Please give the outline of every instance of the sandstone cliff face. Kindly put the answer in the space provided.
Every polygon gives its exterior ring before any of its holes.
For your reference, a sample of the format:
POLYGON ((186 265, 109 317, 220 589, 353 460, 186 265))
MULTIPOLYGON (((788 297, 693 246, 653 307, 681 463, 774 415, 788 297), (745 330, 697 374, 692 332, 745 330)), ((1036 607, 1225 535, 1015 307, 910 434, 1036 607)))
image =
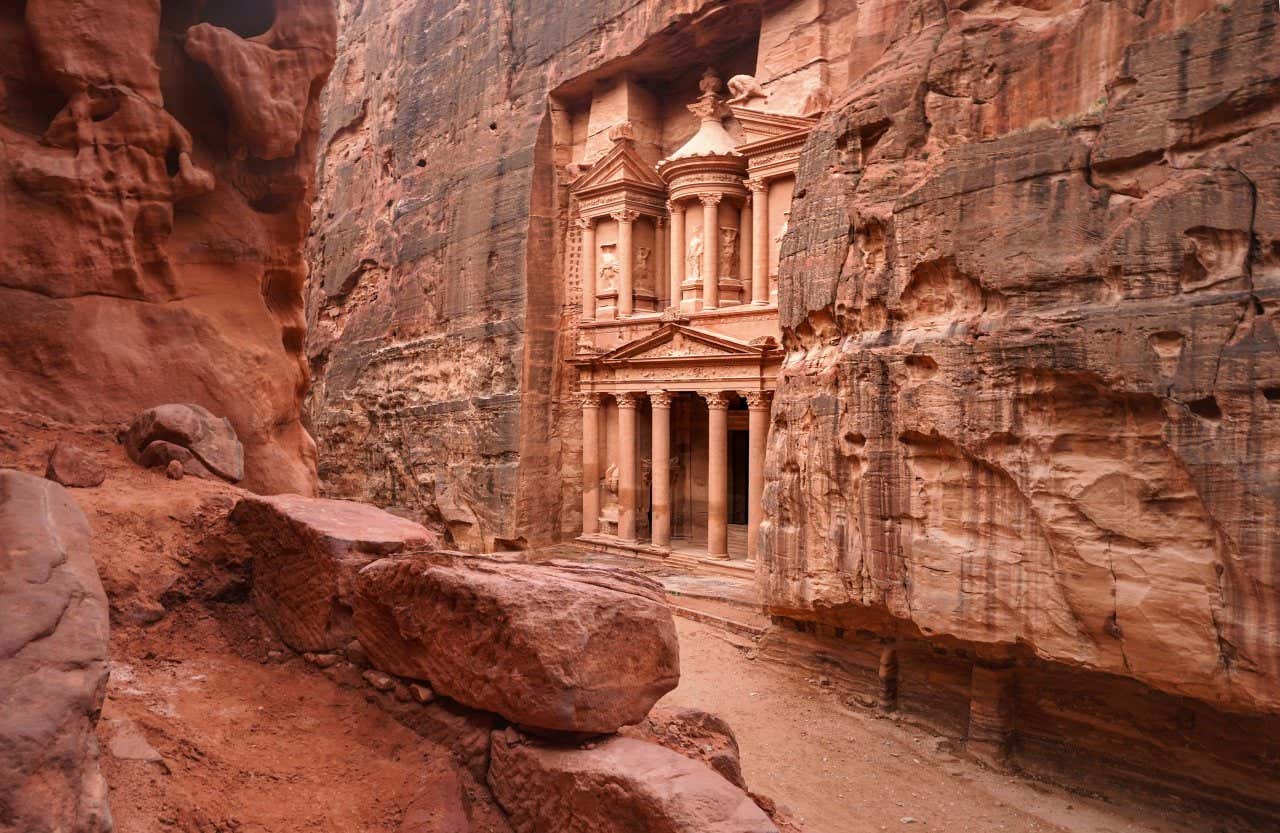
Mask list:
POLYGON ((124 422, 144 408, 171 401, 190 401, 230 418, 246 449, 246 486, 260 491, 314 491, 314 446, 298 417, 307 382, 303 330, 301 245, 306 232, 318 121, 317 100, 334 56, 335 18, 326 0, 128 0, 25 0, 0 8, 0 226, 7 230, 0 243, 0 397, 13 407, 77 426, 124 422))
POLYGON ((1277 452, 1280 447, 1280 143, 1280 16, 1273 2, 991 3, 957 9, 910 1, 864 3, 853 87, 816 132, 805 154, 781 269, 780 305, 788 356, 781 378, 769 451, 761 580, 774 613, 892 634, 950 637, 978 646, 1025 646, 1045 660, 1121 675, 1233 711, 1280 714, 1280 625, 1277 452))
POLYGON ((473 550, 544 542, 580 529, 577 483, 579 412, 566 399, 574 380, 563 364, 573 311, 561 282, 565 219, 554 207, 555 178, 549 93, 559 85, 632 53, 652 35, 738 4, 606 0, 576 6, 542 0, 516 4, 342 0, 340 6, 341 56, 325 97, 316 221, 308 254, 313 270, 308 292, 308 349, 315 381, 307 412, 321 450, 324 493, 407 509, 420 519, 444 519, 458 545, 473 550))

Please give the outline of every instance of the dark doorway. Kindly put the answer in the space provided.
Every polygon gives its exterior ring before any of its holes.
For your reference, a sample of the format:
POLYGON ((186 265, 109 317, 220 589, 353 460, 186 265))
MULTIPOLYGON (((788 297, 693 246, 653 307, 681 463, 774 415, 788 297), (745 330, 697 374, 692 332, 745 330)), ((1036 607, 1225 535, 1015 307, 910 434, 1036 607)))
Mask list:
POLYGON ((729 490, 728 523, 742 525, 747 523, 748 503, 749 431, 731 430, 729 434, 729 490))

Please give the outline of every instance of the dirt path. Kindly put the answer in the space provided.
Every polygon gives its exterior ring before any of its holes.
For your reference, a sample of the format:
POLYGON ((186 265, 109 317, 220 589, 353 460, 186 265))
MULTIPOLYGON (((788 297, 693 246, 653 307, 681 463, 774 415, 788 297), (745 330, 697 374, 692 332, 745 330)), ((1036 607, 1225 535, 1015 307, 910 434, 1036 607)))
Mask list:
POLYGON ((1220 829, 1213 820, 1197 816, 1160 814, 1150 808, 1118 806, 1017 777, 994 773, 945 751, 946 743, 912 727, 843 706, 834 693, 806 680, 800 672, 752 660, 709 626, 677 618, 682 654, 682 683, 663 703, 700 707, 726 718, 737 734, 748 785, 790 807, 809 833, 868 833, 930 830, 961 833, 1204 833, 1220 829))

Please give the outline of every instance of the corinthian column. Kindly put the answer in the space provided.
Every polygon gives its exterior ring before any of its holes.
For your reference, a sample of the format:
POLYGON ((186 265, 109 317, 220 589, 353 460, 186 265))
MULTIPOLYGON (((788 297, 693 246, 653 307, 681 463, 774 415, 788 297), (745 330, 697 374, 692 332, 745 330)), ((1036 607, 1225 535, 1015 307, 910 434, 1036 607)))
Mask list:
POLYGON ((744 200, 740 210, 738 241, 739 241, 738 277, 744 284, 743 291, 739 303, 747 303, 751 297, 752 273, 754 266, 752 258, 754 229, 753 222, 753 197, 749 193, 744 200))
POLYGON ((668 239, 666 218, 658 217, 654 219, 655 241, 655 250, 653 254, 654 286, 655 293, 658 297, 658 311, 661 312, 665 307, 670 305, 670 298, 664 298, 668 292, 667 270, 669 257, 668 252, 669 243, 668 239))
POLYGON ((747 180, 747 187, 751 190, 753 199, 752 221, 751 300, 754 305, 767 305, 769 298, 769 257, 770 253, 768 183, 761 180, 747 180))
POLYGON ((582 393, 581 400, 583 423, 582 442, 583 534, 594 534, 599 532, 600 498, 600 477, 598 453, 599 449, 599 410, 601 402, 600 393, 582 393))
POLYGON ((748 515, 747 544, 748 559, 756 560, 759 530, 763 515, 762 499, 764 484, 764 463, 770 419, 770 402, 772 394, 766 391, 746 392, 749 415, 748 515))
POLYGON ((685 209, 682 204, 669 202, 667 205, 671 220, 671 228, 668 247, 670 254, 669 274, 670 290, 670 298, 669 305, 679 307, 682 300, 682 285, 685 277, 684 260, 686 253, 685 226, 685 209))
POLYGON ((652 435, 651 445, 652 453, 651 475, 652 543, 658 547, 669 547, 671 530, 670 457, 670 417, 672 397, 668 391, 654 391, 649 393, 652 435))
POLYGON ((640 394, 627 392, 617 396, 619 420, 618 468, 619 472, 618 501, 619 505, 618 535, 623 541, 633 542, 637 541, 636 522, 638 481, 637 476, 637 407, 640 394))
POLYGON ((632 211, 623 211, 611 215, 618 223, 618 257, 620 270, 618 304, 619 317, 627 318, 632 316, 634 307, 634 291, 633 272, 634 268, 633 245, 633 227, 639 213, 632 211))
POLYGON ((581 231, 581 287, 582 321, 594 321, 596 316, 596 273, 595 256, 596 252, 595 231, 595 222, 593 218, 583 216, 577 221, 581 231))
POLYGON ((727 558, 728 464, 728 422, 727 418, 728 400, 724 393, 708 393, 702 394, 708 405, 708 478, 707 495, 708 517, 707 523, 708 553, 712 558, 727 558))
POLYGON ((721 200, 721 194, 707 194, 698 196, 703 206, 703 309, 717 309, 719 305, 719 256, 720 240, 718 214, 718 205, 721 200))

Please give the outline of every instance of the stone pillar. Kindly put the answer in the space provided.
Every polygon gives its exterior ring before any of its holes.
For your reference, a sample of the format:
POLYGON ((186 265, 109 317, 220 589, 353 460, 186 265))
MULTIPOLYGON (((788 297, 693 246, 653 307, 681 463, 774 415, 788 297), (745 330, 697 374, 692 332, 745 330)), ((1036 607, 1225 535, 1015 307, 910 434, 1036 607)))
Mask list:
POLYGON ((703 393, 708 409, 708 453, 707 518, 708 554, 714 558, 727 558, 728 464, 728 421, 727 417, 728 399, 724 393, 703 393))
POLYGON ((739 243, 739 273, 738 277, 744 285, 740 303, 746 303, 752 296, 752 273, 754 266, 752 257, 754 229, 753 220, 753 198, 749 193, 744 200, 740 210, 738 239, 739 243))
POLYGON ((649 393, 652 434, 651 448, 652 454, 651 475, 652 543, 655 547, 670 547, 672 518, 671 505, 670 452, 670 420, 672 396, 668 391, 653 391, 649 393))
POLYGON ((986 660, 979 658, 973 666, 971 673, 970 710, 966 750, 972 755, 992 766, 1003 767, 1008 761, 1015 733, 1015 664, 1012 659, 986 660))
POLYGON ((582 304, 581 321, 594 321, 596 316, 596 256, 595 223, 594 218, 583 216, 578 221, 581 232, 581 280, 582 304))
POLYGON ((582 438, 582 456, 583 534, 596 534, 599 530, 600 501, 599 432, 599 411, 602 397, 596 393, 581 393, 581 401, 583 421, 582 438))
POLYGON ((773 395, 767 391, 753 391, 746 394, 749 412, 748 518, 747 541, 747 558, 754 561, 757 553, 759 529, 763 516, 764 464, 770 420, 770 402, 773 395))
POLYGON ((638 216, 636 211, 623 211, 611 215, 618 223, 618 251, 619 269, 618 314, 619 318, 628 318, 633 315, 634 305, 634 280, 633 231, 634 223, 638 216))
POLYGON ((671 304, 670 298, 664 298, 669 288, 667 277, 668 257, 667 223, 665 218, 659 217, 654 219, 655 236, 654 273, 655 293, 658 297, 658 312, 671 304))
POLYGON ((895 711, 898 704, 899 676, 899 661, 896 646, 893 642, 886 640, 882 646, 878 671, 879 685, 878 710, 885 713, 895 711))
POLYGON ((747 185, 753 196, 752 226, 751 295, 752 304, 768 305, 770 294, 768 271, 770 252, 768 183, 761 180, 748 180, 747 185))
POLYGON ((703 309, 712 310, 719 307, 719 255, 720 239, 718 213, 718 206, 721 200, 721 194, 699 195, 703 208, 703 309))
POLYGON ((619 419, 618 466, 619 477, 618 498, 619 508, 618 535, 622 540, 632 542, 637 541, 636 524, 638 476, 637 465, 637 409, 639 393, 621 393, 617 397, 619 419))
POLYGON ((668 248, 670 255, 669 271, 670 293, 669 305, 679 307, 682 299, 682 286, 685 276, 685 253, 686 247, 685 222, 685 209, 682 204, 668 202, 668 208, 671 219, 671 229, 668 248))

